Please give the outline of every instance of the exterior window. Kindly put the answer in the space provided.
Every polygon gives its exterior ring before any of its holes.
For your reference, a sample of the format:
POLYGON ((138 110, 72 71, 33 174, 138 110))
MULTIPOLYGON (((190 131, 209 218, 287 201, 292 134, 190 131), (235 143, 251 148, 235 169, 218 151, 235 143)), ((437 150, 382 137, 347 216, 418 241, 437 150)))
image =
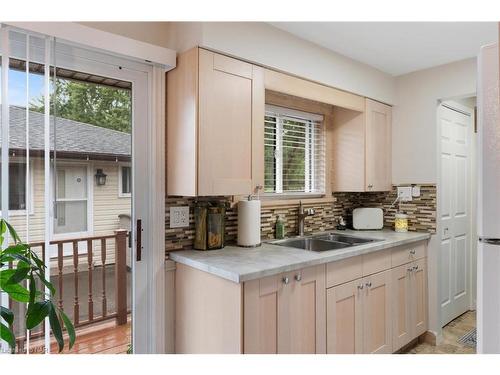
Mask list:
POLYGON ((120 169, 120 196, 126 197, 130 196, 131 192, 131 167, 129 166, 121 166, 120 169))
POLYGON ((275 106, 266 105, 265 124, 265 181, 264 192, 268 194, 315 194, 319 195, 325 193, 325 132, 322 116, 275 106))
POLYGON ((57 166, 57 183, 56 192, 57 196, 56 203, 56 214, 54 228, 54 234, 62 234, 88 232, 88 216, 87 209, 88 203, 87 166, 57 166))
MULTIPOLYGON (((27 208, 26 189, 26 165, 24 162, 20 163, 15 162, 9 164, 9 210, 13 211, 20 210, 24 210, 27 208)), ((0 176, 0 200, 2 191, 1 186, 1 173, 0 176)))

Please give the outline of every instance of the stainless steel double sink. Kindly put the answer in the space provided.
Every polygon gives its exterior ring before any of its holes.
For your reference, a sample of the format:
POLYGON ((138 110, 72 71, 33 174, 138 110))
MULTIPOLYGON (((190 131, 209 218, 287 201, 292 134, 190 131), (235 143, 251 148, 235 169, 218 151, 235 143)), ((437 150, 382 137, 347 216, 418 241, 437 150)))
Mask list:
POLYGON ((269 242, 272 244, 281 246, 297 248, 309 251, 321 252, 324 251, 337 250, 358 245, 360 245, 372 242, 381 241, 380 239, 364 238, 355 236, 333 233, 323 234, 304 237, 293 238, 269 242))

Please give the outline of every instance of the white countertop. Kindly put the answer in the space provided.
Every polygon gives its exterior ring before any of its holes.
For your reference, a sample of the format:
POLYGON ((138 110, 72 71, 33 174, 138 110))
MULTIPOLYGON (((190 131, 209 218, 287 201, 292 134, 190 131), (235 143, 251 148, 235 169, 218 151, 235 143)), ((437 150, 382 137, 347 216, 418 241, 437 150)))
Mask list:
POLYGON ((326 263, 406 244, 429 239, 431 234, 417 232, 397 233, 391 230, 373 231, 362 231, 347 230, 343 231, 329 231, 328 233, 337 233, 382 240, 341 249, 319 252, 310 251, 289 247, 280 246, 265 242, 260 247, 254 248, 244 248, 236 246, 227 246, 223 249, 206 251, 194 250, 187 250, 171 252, 168 256, 174 261, 238 283, 307 267, 326 263))

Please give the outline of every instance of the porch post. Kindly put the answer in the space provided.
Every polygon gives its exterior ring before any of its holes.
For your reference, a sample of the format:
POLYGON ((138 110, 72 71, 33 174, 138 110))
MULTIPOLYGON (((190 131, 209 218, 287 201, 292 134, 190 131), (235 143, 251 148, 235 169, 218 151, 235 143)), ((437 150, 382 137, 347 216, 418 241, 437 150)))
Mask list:
POLYGON ((117 312, 116 321, 117 325, 122 325, 127 323, 127 272, 126 259, 127 243, 126 239, 127 235, 127 230, 120 229, 115 231, 115 296, 116 314, 117 312))

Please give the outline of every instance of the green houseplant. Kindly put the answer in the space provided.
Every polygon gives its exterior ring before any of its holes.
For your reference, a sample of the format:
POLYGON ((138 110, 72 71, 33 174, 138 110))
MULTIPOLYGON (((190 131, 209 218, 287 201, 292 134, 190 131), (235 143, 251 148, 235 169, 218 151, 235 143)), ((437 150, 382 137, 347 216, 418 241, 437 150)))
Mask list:
MULTIPOLYGON (((75 341, 75 332, 74 327, 67 315, 52 302, 55 292, 55 288, 45 277, 45 265, 35 252, 31 250, 29 245, 22 242, 15 230, 7 221, 0 219, 0 267, 0 291, 7 293, 12 300, 28 305, 24 318, 26 329, 33 329, 42 323, 44 319, 48 316, 52 333, 57 342, 60 353, 64 348, 63 328, 65 327, 69 337, 69 348, 71 349, 75 341), (11 245, 3 248, 4 238, 10 233, 11 245), (45 287, 50 291, 47 295, 44 291, 45 287), (37 289, 37 285, 41 285, 41 290, 37 289), (28 288, 23 287, 27 284, 28 288)), ((11 310, 2 306, 0 323, 1 339, 8 343, 13 353, 15 350, 16 341, 12 327, 16 318, 11 310)))

